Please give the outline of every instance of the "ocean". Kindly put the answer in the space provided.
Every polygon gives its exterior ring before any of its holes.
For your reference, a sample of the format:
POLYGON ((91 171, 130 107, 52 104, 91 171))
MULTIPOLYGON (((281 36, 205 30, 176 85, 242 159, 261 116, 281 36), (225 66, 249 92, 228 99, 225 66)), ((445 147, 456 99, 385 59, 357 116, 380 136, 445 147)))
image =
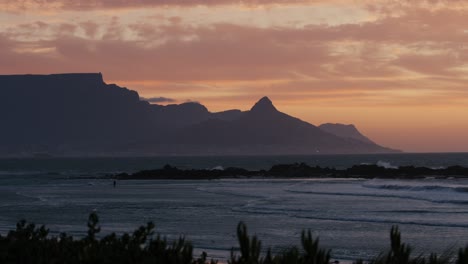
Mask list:
POLYGON ((300 244, 300 231, 309 229, 320 238, 321 246, 332 249, 332 258, 341 260, 370 259, 389 248, 389 230, 394 225, 398 225, 402 233, 402 239, 413 247, 416 256, 421 253, 455 251, 468 243, 468 179, 436 179, 431 177, 416 180, 350 179, 250 179, 195 180, 121 180, 113 188, 113 181, 105 177, 109 174, 159 168, 167 164, 186 169, 190 168, 241 167, 249 169, 267 169, 273 165, 299 162, 326 167, 344 168, 359 164, 377 164, 388 167, 411 165, 438 168, 453 165, 468 166, 468 154, 464 153, 434 154, 340 155, 306 156, 182 157, 126 158, 60 158, 38 159, 0 159, 0 234, 5 235, 21 218, 39 224, 46 224, 53 234, 64 232, 78 236, 86 235, 86 224, 89 213, 96 210, 99 215, 103 234, 129 232, 151 220, 156 224, 156 231, 171 240, 183 236, 192 241, 197 253, 205 251, 212 257, 223 260, 228 257, 231 249, 237 247, 236 227, 240 220, 246 223, 250 233, 258 236, 264 248, 271 247, 275 253, 287 247, 300 244))

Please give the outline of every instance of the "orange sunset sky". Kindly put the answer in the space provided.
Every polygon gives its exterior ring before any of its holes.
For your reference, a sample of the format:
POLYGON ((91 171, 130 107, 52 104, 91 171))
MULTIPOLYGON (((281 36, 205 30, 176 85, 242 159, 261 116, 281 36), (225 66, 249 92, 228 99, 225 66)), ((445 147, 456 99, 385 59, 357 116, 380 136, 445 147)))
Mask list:
POLYGON ((115 83, 137 91, 144 98, 163 97, 168 99, 161 104, 197 101, 205 105, 211 112, 235 108, 247 110, 262 96, 269 96, 279 110, 317 125, 326 122, 355 124, 361 131, 379 144, 411 152, 431 152, 468 151, 468 1, 454 0, 259 0, 249 1, 215 0, 0 0, 0 74, 84 72, 102 72, 107 83, 115 83))

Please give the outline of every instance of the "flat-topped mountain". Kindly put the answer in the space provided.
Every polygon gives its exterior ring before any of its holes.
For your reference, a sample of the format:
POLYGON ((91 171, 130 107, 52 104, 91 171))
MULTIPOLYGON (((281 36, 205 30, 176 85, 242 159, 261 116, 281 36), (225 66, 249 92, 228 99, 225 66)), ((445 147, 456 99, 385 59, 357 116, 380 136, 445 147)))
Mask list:
POLYGON ((21 75, 0 75, 0 118, 2 125, 0 132, 0 156, 25 156, 37 153, 48 153, 59 156, 129 155, 183 155, 234 154, 238 155, 269 154, 364 153, 382 153, 395 151, 380 146, 369 140, 355 129, 342 125, 323 125, 318 127, 278 111, 269 98, 265 97, 259 100, 249 111, 231 110, 215 113, 210 112, 205 106, 194 102, 163 106, 142 101, 137 92, 111 84, 106 84, 100 73, 83 74, 21 75))

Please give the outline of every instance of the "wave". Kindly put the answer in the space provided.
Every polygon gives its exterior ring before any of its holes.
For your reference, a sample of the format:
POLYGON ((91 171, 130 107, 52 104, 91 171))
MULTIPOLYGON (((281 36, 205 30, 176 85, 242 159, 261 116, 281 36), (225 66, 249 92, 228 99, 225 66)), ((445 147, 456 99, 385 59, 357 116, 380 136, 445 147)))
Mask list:
POLYGON ((40 175, 44 174, 44 172, 38 171, 0 171, 0 176, 29 176, 40 175))
POLYGON ((388 169, 397 169, 400 167, 392 165, 390 162, 384 161, 379 160, 376 164, 377 166, 382 167, 388 169))
POLYGON ((317 212, 313 210, 289 210, 269 208, 265 210, 265 208, 253 207, 249 208, 237 207, 232 209, 232 211, 237 212, 260 215, 284 215, 290 217, 301 219, 307 219, 329 221, 351 222, 368 223, 375 223, 406 225, 432 226, 437 227, 449 227, 464 228, 468 228, 468 223, 456 223, 436 222, 412 221, 408 221, 393 219, 379 219, 361 218, 345 217, 335 216, 331 217, 327 216, 310 216, 302 215, 299 213, 317 212))
POLYGON ((0 171, 0 177, 5 176, 11 177, 12 176, 37 176, 54 177, 70 179, 79 178, 101 178, 105 177, 109 175, 117 174, 120 172, 96 172, 74 171, 27 171, 29 170, 21 171, 7 171, 3 170, 5 171, 0 171))
POLYGON ((362 186, 366 188, 377 189, 395 190, 418 191, 451 191, 464 193, 468 193, 468 186, 464 185, 412 185, 390 184, 379 184, 369 183, 367 184, 363 184, 362 186))
POLYGON ((455 223, 445 223, 441 222, 437 223, 426 222, 412 221, 397 220, 381 219, 354 218, 338 217, 324 217, 316 216, 318 217, 312 216, 295 216, 296 218, 307 219, 319 220, 330 221, 353 222, 366 223, 378 223, 396 225, 413 225, 424 226, 441 227, 464 228, 468 228, 468 224, 464 223, 463 224, 455 223))
POLYGON ((285 190, 284 191, 292 193, 307 194, 325 195, 340 196, 366 197, 387 198, 391 198, 411 200, 422 201, 434 203, 438 203, 445 204, 443 203, 458 204, 468 204, 468 200, 438 200, 421 197, 417 197, 409 195, 386 194, 370 193, 355 193, 335 192, 331 192, 309 191, 286 190, 285 190))
POLYGON ((242 197, 247 198, 262 198, 265 196, 255 195, 251 194, 237 193, 227 190, 213 190, 212 188, 198 187, 196 189, 201 192, 214 194, 226 196, 242 197))
POLYGON ((28 199, 32 199, 33 201, 46 202, 49 200, 46 197, 38 195, 28 194, 19 191, 14 193, 17 195, 28 199))
POLYGON ((438 211, 434 210, 414 209, 416 210, 383 210, 373 211, 371 212, 380 213, 387 213, 396 214, 394 213, 403 214, 468 214, 468 211, 440 211, 440 208, 438 211))
POLYGON ((435 170, 441 170, 446 169, 449 167, 445 166, 429 166, 430 169, 435 170))

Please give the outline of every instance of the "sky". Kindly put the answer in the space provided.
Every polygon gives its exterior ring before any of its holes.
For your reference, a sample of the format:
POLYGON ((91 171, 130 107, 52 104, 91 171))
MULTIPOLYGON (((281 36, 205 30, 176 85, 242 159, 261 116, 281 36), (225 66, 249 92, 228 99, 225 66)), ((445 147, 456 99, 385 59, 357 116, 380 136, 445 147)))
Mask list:
POLYGON ((138 91, 141 96, 161 104, 195 101, 202 103, 212 112, 233 109, 247 110, 263 96, 268 96, 279 110, 316 125, 328 122, 354 124, 368 137, 382 145, 410 152, 468 152, 468 1, 454 0, 172 0, 0 0, 0 74, 41 74, 75 72, 102 72, 106 83, 113 83, 138 91))

